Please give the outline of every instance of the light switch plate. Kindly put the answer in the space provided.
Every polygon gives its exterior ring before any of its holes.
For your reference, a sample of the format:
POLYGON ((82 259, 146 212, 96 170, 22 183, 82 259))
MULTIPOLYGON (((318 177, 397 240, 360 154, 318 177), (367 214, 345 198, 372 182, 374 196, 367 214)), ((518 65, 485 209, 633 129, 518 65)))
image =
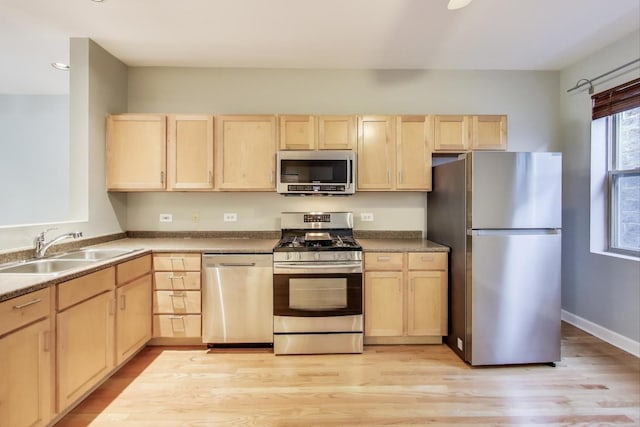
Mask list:
POLYGON ((163 213, 159 215, 159 222, 170 223, 173 221, 172 214, 164 213, 163 213))
POLYGON ((237 220, 237 213, 224 213, 223 216, 224 221, 227 222, 236 222, 237 220))

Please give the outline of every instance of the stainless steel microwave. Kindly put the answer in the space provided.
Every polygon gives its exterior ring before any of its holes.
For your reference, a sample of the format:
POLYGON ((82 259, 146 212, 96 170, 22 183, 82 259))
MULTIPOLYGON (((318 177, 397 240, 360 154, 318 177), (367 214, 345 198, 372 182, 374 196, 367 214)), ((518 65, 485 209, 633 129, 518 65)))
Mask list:
POLYGON ((356 164, 356 153, 349 150, 326 150, 324 151, 278 151, 277 156, 277 192, 286 195, 347 195, 354 194, 355 190, 356 164))

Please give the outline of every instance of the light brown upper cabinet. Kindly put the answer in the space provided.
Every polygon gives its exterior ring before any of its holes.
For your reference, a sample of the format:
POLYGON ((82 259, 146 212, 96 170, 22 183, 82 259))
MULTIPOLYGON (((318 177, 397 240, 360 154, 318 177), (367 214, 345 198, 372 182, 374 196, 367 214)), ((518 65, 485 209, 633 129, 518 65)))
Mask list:
POLYGON ((282 150, 315 150, 317 146, 316 141, 317 130, 315 117, 308 115, 282 115, 278 117, 279 121, 279 132, 280 141, 279 148, 282 150))
POLYGON ((355 116, 332 115, 328 116, 296 115, 280 115, 279 120, 279 149, 284 150, 354 150, 356 137, 356 120, 355 116))
POLYGON ((440 115, 434 117, 434 152, 463 152, 471 150, 507 150, 507 115, 475 115, 471 116, 455 115, 440 115))
POLYGON ((433 137, 432 120, 431 116, 396 116, 396 159, 397 168, 395 188, 399 190, 413 190, 426 191, 431 190, 431 168, 432 164, 431 143, 433 137))
POLYGON ((357 190, 389 190, 393 188, 393 179, 395 172, 395 139, 394 120, 392 116, 358 116, 357 185, 357 190))
POLYGON ((357 184, 358 190, 383 191, 395 190, 418 191, 427 191, 431 189, 431 139, 433 134, 431 116, 361 116, 358 122, 358 179, 357 184))
POLYGON ((436 115, 434 118, 434 151, 464 152, 471 148, 470 140, 471 122, 470 116, 458 115, 436 115))
POLYGON ((152 190, 165 190, 166 170, 166 119, 165 115, 143 114, 123 114, 121 115, 108 115, 107 120, 107 138, 106 147, 107 189, 119 191, 152 190))
POLYGON ((213 115, 169 115, 167 123, 167 190, 212 190, 214 186, 213 176, 214 156, 213 115))
POLYGON ((223 190, 258 191, 275 191, 275 166, 276 138, 277 128, 275 115, 224 115, 216 117, 216 147, 215 152, 216 160, 215 164, 216 188, 223 190))
POLYGON ((323 115, 317 117, 318 127, 318 148, 321 150, 354 150, 356 143, 356 117, 351 115, 323 115))
POLYGON ((472 150, 507 150, 507 115, 476 115, 472 117, 472 150))

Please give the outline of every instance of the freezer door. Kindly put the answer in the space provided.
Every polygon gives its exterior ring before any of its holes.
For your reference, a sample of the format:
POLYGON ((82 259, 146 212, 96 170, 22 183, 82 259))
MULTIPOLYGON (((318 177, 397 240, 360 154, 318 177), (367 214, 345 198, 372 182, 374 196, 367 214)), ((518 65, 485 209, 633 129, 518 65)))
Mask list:
POLYGON ((561 166, 562 160, 561 153, 499 152, 474 152, 470 154, 472 161, 468 162, 471 180, 471 201, 466 204, 470 211, 468 227, 476 229, 543 228, 561 228, 561 166))
POLYGON ((493 231, 474 231, 471 236, 472 259, 469 282, 471 321, 467 347, 471 354, 471 365, 490 365, 536 363, 548 363, 560 360, 560 330, 561 324, 560 287, 561 231, 531 231, 516 233, 493 231))

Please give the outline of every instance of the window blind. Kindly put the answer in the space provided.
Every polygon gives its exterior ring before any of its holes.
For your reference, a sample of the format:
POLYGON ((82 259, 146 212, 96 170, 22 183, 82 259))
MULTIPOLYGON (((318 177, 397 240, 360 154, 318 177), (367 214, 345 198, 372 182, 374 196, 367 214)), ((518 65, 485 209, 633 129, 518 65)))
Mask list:
POLYGON ((592 95, 592 120, 594 120, 614 114, 640 106, 640 78, 638 78, 618 86, 596 94, 592 95))

